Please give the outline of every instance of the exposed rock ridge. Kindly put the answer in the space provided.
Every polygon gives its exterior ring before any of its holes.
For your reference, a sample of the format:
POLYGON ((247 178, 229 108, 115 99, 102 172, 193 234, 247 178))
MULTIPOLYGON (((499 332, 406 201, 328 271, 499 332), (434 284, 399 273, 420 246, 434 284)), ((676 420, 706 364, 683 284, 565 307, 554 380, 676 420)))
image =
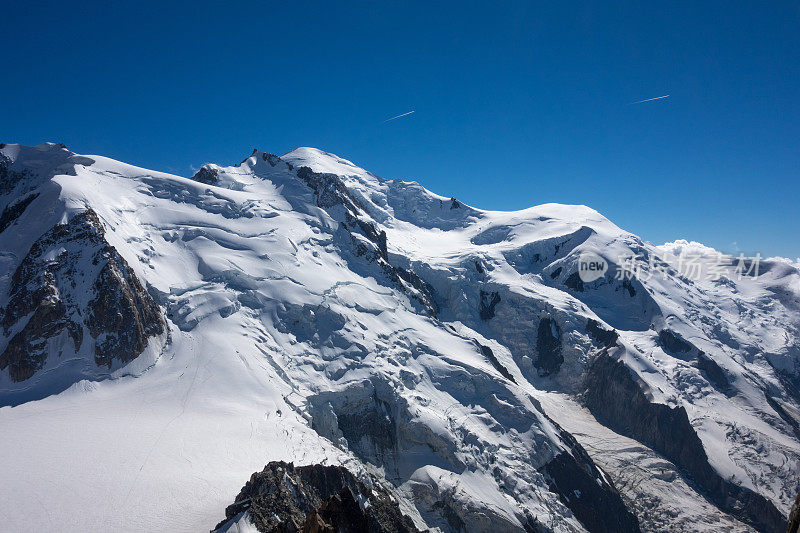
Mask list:
POLYGON ((191 179, 200 183, 211 185, 216 185, 219 180, 218 178, 219 170, 208 165, 204 165, 200 170, 193 175, 191 179))
POLYGON ((0 369, 7 370, 13 382, 27 380, 44 366, 49 354, 60 356, 65 352, 76 353, 81 349, 87 330, 94 341, 94 357, 96 364, 110 368, 115 361, 128 362, 141 354, 150 337, 163 333, 165 327, 159 308, 123 258, 105 239, 103 227, 95 212, 90 209, 76 215, 67 223, 54 226, 37 240, 14 273, 11 281, 8 304, 2 313, 1 325, 8 342, 0 358, 0 369), (71 339, 71 346, 63 341, 71 339))
POLYGON ((332 174, 314 172, 311 168, 304 166, 296 170, 297 176, 314 191, 314 198, 317 205, 327 211, 340 223, 342 228, 349 234, 357 256, 365 257, 368 261, 377 264, 383 272, 391 281, 424 307, 429 314, 436 316, 438 308, 432 287, 416 274, 413 270, 391 263, 388 252, 386 232, 377 228, 376 224, 362 215, 367 211, 362 204, 348 189, 339 176, 332 174))
POLYGON ((770 532, 783 531, 786 519, 774 504, 759 494, 722 478, 711 466, 702 443, 693 428, 684 406, 672 407, 650 401, 625 364, 610 357, 605 348, 592 362, 587 372, 585 402, 598 420, 620 434, 636 439, 660 453, 684 471, 699 487, 706 496, 719 508, 760 531, 770 532))
POLYGON ((226 518, 215 528, 219 530, 246 511, 257 531, 283 533, 304 532, 337 533, 341 532, 364 533, 411 533, 419 531, 409 518, 403 515, 397 503, 388 491, 372 481, 368 484, 358 479, 346 468, 339 466, 325 466, 317 464, 296 467, 291 463, 278 461, 269 463, 261 472, 254 473, 237 496, 234 503, 225 509, 226 518))
POLYGON ((560 438, 569 447, 569 452, 562 452, 546 463, 542 469, 548 478, 549 489, 557 494, 563 502, 590 533, 637 533, 641 530, 636 516, 627 508, 618 491, 608 477, 594 462, 585 450, 571 434, 561 428, 551 419, 547 417, 560 432, 560 438))

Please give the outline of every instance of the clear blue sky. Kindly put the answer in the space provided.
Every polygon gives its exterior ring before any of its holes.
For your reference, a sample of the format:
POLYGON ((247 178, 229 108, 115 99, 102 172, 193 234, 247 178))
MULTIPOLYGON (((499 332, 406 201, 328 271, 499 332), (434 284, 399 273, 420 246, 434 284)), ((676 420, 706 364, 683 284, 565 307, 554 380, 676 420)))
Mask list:
POLYGON ((594 207, 622 227, 656 243, 677 238, 695 239, 726 251, 800 257, 800 2, 597 2, 451 3, 409 2, 392 7, 383 2, 301 4, 292 2, 234 4, 200 1, 178 5, 144 2, 66 3, 6 2, 0 18, 0 141, 33 144, 48 140, 65 142, 73 151, 106 155, 146 167, 186 175, 205 162, 236 163, 255 147, 279 154, 298 146, 314 146, 339 154, 387 178, 416 179, 433 191, 487 209, 516 209, 546 202, 579 203, 594 207), (634 105, 629 102, 667 94, 670 98, 634 105), (385 124, 380 121, 413 109, 416 113, 385 124))

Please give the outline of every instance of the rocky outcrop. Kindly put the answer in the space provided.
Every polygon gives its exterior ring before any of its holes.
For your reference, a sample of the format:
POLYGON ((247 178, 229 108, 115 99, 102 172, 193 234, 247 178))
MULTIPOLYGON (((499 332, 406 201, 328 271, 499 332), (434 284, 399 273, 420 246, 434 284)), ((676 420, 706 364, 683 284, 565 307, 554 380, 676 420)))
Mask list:
POLYGON ((537 333, 537 354, 533 364, 539 371, 540 375, 547 375, 558 371, 564 360, 562 352, 561 335, 561 331, 557 323, 551 318, 545 317, 540 320, 537 333))
POLYGON ((680 354, 688 354, 696 350, 693 345, 686 341, 676 333, 668 329, 662 329, 658 335, 658 342, 666 352, 673 355, 680 354))
POLYGON ((791 510, 788 518, 787 533, 796 533, 800 532, 800 493, 799 491, 797 497, 791 510))
POLYGON ((284 161, 278 156, 274 154, 266 152, 262 152, 262 160, 268 163, 271 167, 275 167, 277 165, 282 162, 287 165, 287 166, 291 171, 294 167, 289 163, 284 161))
POLYGON ((477 343, 483 355, 487 358, 503 377, 515 383, 517 382, 507 369, 506 367, 501 364, 494 354, 493 350, 488 346, 484 345, 480 343, 477 343))
MULTIPOLYGON (((0 194, 6 194, 12 190, 14 186, 15 177, 14 173, 10 170, 11 160, 8 156, 0 153, 0 194)), ((6 146, 3 143, 3 148, 6 146)))
POLYGON ((587 322, 586 330, 593 340, 604 347, 609 348, 617 345, 619 334, 614 330, 607 330, 600 326, 598 322, 590 318, 587 322))
POLYGON ((0 356, 0 369, 7 370, 13 382, 27 380, 43 367, 49 355, 61 356, 65 351, 77 354, 84 342, 84 332, 88 331, 94 343, 94 357, 96 364, 110 368, 114 361, 127 362, 141 354, 150 337, 163 333, 165 326, 158 307, 126 262, 105 240, 103 227, 94 211, 88 210, 73 216, 68 223, 56 225, 37 240, 14 273, 11 280, 8 303, 0 321, 5 336, 10 337, 6 348, 0 356))
POLYGON ((0 232, 4 231, 19 218, 31 202, 36 199, 39 195, 37 192, 29 195, 18 201, 5 207, 0 215, 0 232))
POLYGON ((402 514, 397 503, 388 491, 373 480, 368 484, 358 479, 346 468, 339 466, 324 466, 318 464, 296 467, 292 463, 271 462, 260 472, 254 473, 237 496, 234 503, 225 509, 226 520, 219 523, 216 530, 221 530, 246 512, 254 527, 261 532, 291 533, 296 532, 315 533, 409 533, 418 531, 411 520, 402 514))
POLYGON ((191 179, 198 182, 209 185, 216 185, 219 180, 218 176, 219 172, 217 169, 207 166, 203 166, 198 172, 193 175, 191 179))
POLYGON ((356 256, 365 258, 368 262, 376 265, 391 282, 423 306, 430 315, 436 316, 438 309, 435 298, 433 288, 411 269, 392 263, 389 258, 386 232, 378 229, 375 223, 364 218, 366 211, 361 201, 352 194, 339 176, 332 174, 315 172, 304 165, 296 170, 297 177, 313 190, 316 205, 326 210, 332 217, 340 222, 340 227, 348 236, 356 256))
POLYGON ((66 332, 70 335, 76 352, 82 341, 80 325, 66 317, 66 308, 49 276, 45 275, 43 284, 27 294, 12 301, 3 321, 5 334, 8 335, 13 318, 18 315, 31 315, 24 327, 11 338, 0 358, 0 370, 7 370, 12 381, 19 382, 32 377, 35 372, 43 367, 48 355, 48 340, 66 332))
POLYGON ((611 358, 604 349, 594 360, 587 371, 586 382, 585 403, 599 421, 619 433, 637 440, 663 455, 681 469, 696 483, 704 494, 719 508, 760 531, 771 532, 781 531, 785 526, 785 519, 774 504, 759 494, 724 479, 710 465, 705 449, 690 422, 685 408, 681 406, 673 407, 651 402, 626 365, 611 358))
POLYGON ((96 339, 95 350, 95 358, 98 365, 102 365, 110 368, 114 360, 125 362, 132 360, 143 351, 150 337, 163 333, 164 325, 159 308, 122 257, 110 246, 105 246, 98 259, 105 262, 94 284, 94 297, 88 304, 89 315, 86 321, 90 334, 96 339))
POLYGON ((309 167, 304 166, 298 168, 296 173, 298 177, 302 181, 314 191, 315 202, 319 207, 326 208, 330 208, 338 205, 342 205, 349 212, 354 215, 359 211, 363 211, 364 207, 358 199, 353 196, 342 181, 340 177, 334 174, 322 173, 315 172, 309 167))
POLYGON ((713 387, 727 395, 731 395, 731 387, 726 373, 717 363, 703 352, 698 351, 696 365, 713 387))
POLYGON ((497 292, 491 292, 491 293, 481 290, 480 294, 479 315, 482 320, 487 321, 495 316, 495 307, 501 302, 501 298, 497 292))
POLYGON ((549 490, 558 494, 561 500, 590 533, 636 533, 641 531, 636 516, 627 509, 619 493, 604 473, 599 470, 585 450, 581 447, 571 434, 561 430, 560 436, 570 448, 570 453, 564 452, 557 455, 542 468, 548 479, 549 490))

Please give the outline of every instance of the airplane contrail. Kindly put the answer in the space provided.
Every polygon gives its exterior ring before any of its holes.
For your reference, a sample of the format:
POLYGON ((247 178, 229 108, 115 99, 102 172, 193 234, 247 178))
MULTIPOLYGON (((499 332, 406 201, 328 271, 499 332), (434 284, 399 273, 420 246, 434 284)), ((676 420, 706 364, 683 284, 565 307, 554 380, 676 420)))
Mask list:
POLYGON ((632 105, 651 101, 663 99, 670 97, 670 95, 664 95, 658 97, 646 99, 630 103, 627 105, 632 105))
POLYGON ((415 110, 414 110, 407 112, 390 118, 383 121, 381 122, 383 123, 403 117, 411 114, 415 112, 415 110))

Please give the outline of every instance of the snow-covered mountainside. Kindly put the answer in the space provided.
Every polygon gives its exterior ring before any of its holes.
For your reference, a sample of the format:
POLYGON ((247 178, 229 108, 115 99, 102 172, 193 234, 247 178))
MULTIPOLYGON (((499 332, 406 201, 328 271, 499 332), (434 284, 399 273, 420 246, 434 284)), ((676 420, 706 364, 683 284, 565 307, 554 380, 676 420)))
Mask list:
POLYGON ((192 179, 151 171, 101 157, 76 155, 61 145, 0 144, 0 434, 2 522, 7 530, 208 531, 268 530, 275 515, 322 521, 352 511, 365 521, 405 514, 402 530, 477 531, 782 531, 800 484, 800 275, 797 263, 773 259, 744 275, 725 257, 719 275, 701 279, 684 272, 682 248, 693 247, 711 263, 715 251, 683 241, 659 247, 644 242, 587 207, 549 204, 515 212, 484 211, 431 193, 418 184, 381 178, 335 155, 305 147, 279 157, 256 150, 237 166, 205 165, 192 179), (591 252, 609 263, 607 274, 588 281, 578 273, 579 259, 591 252), (270 496, 279 479, 304 491, 280 489, 281 498, 270 496))

